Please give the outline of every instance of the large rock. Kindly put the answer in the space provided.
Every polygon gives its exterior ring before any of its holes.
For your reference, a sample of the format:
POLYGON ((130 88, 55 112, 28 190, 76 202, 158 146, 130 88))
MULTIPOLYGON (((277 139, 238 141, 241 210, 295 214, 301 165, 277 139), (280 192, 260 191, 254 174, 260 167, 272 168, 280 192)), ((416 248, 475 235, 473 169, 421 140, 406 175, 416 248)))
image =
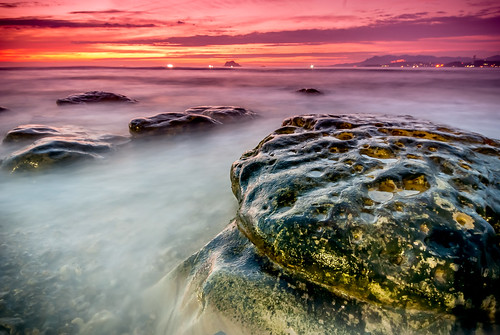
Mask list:
POLYGON ((162 113, 151 117, 132 119, 129 124, 129 129, 132 135, 138 136, 143 135, 172 135, 194 130, 202 130, 225 123, 229 123, 248 118, 252 118, 257 114, 244 108, 232 106, 202 106, 190 108, 181 113, 169 112, 171 113, 162 113))
POLYGON ((62 99, 57 99, 57 105, 66 105, 102 103, 136 103, 137 100, 129 98, 123 95, 108 92, 98 91, 90 91, 84 93, 74 94, 62 99))
POLYGON ((24 125, 16 128, 7 133, 3 143, 28 141, 32 143, 12 153, 1 161, 1 165, 2 169, 12 172, 18 172, 45 169, 54 166, 59 166, 88 159, 98 159, 103 158, 103 154, 112 150, 118 145, 122 145, 130 140, 122 136, 94 134, 86 132, 80 128, 69 126, 59 128, 55 127, 40 125, 24 125))
POLYGON ((484 309, 487 315, 496 318, 495 300, 500 297, 500 249, 495 230, 500 228, 500 143, 478 135, 458 131, 411 119, 396 119, 374 116, 304 115, 285 120, 282 127, 270 135, 233 165, 231 174, 233 191, 239 200, 238 226, 260 250, 277 263, 309 281, 328 287, 333 292, 387 306, 450 312, 457 312, 463 309, 484 309))
POLYGON ((495 232, 500 230, 500 143, 494 140, 407 117, 392 117, 361 115, 302 115, 285 120, 282 126, 234 163, 231 170, 232 189, 239 202, 237 217, 229 227, 200 251, 164 278, 151 292, 152 296, 163 297, 160 302, 164 315, 170 316, 158 324, 160 332, 186 334, 206 327, 208 333, 220 331, 233 334, 301 334, 399 334, 404 333, 443 334, 466 333, 480 329, 487 333, 499 332, 500 264, 500 238, 495 232), (197 321, 187 326, 175 323, 187 319, 197 321))
POLYGON ((159 283, 150 289, 145 298, 147 307, 153 307, 158 321, 156 333, 163 334, 229 334, 233 335, 262 334, 280 335, 285 334, 320 334, 337 335, 364 334, 368 335, 411 334, 454 334, 462 326, 455 318, 448 315, 426 311, 410 310, 390 308, 362 301, 343 294, 335 294, 326 288, 303 279, 277 265, 267 257, 239 231, 237 225, 233 222, 200 251, 192 256, 162 279, 159 283))

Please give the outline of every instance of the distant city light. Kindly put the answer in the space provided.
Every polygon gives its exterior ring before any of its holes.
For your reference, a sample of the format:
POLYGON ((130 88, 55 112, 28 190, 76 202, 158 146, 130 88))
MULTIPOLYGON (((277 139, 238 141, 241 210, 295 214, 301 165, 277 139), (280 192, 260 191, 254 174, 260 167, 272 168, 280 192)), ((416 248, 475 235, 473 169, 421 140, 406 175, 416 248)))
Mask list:
POLYGON ((167 64, 167 68, 173 68, 174 67, 173 64, 167 64))
POLYGON ((314 65, 311 64, 310 67, 312 69, 314 69, 314 65))
POLYGON ((207 66, 210 68, 211 68, 215 67, 212 65, 207 66))

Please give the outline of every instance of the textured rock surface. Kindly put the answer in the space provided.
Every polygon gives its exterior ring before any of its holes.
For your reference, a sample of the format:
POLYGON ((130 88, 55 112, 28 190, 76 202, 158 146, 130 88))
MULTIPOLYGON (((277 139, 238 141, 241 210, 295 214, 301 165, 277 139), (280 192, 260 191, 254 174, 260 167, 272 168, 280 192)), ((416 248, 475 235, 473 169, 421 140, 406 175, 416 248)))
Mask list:
POLYGON ((475 134, 467 133, 411 119, 368 116, 302 115, 285 120, 282 127, 267 137, 253 150, 246 153, 233 164, 231 176, 233 191, 239 202, 237 225, 260 251, 298 277, 318 284, 339 295, 382 306, 459 314, 469 313, 474 321, 497 322, 500 293, 500 260, 499 239, 494 230, 500 231, 500 143, 475 134))
POLYGON ((337 295, 320 286, 289 274, 266 257, 241 233, 234 222, 200 251, 180 265, 151 290, 146 298, 149 305, 156 299, 162 316, 169 316, 158 324, 157 333, 166 334, 212 334, 221 333, 234 335, 247 334, 324 334, 332 335, 369 334, 373 335, 406 334, 459 334, 461 326, 454 317, 432 312, 387 308, 361 301, 342 295, 337 295))
POLYGON ((241 107, 231 106, 200 106, 198 107, 194 107, 186 110, 185 113, 192 114, 198 114, 210 117, 222 123, 227 123, 237 121, 248 118, 252 118, 256 116, 256 113, 247 109, 241 107))
POLYGON ((221 123, 207 116, 195 114, 179 113, 164 113, 146 118, 139 118, 131 120, 129 124, 129 129, 132 135, 172 135, 182 133, 188 131, 202 128, 206 129, 220 124, 221 123))
POLYGON ((129 142, 127 138, 121 136, 92 134, 87 132, 80 128, 68 126, 64 127, 55 127, 40 125, 24 125, 16 128, 7 133, 3 143, 30 141, 35 141, 30 144, 14 152, 1 161, 1 168, 13 172, 18 172, 43 169, 56 165, 58 166, 82 160, 89 159, 103 158, 103 153, 113 150, 116 145, 120 145, 129 142))
POLYGON ((57 105, 87 104, 90 103, 135 103, 138 101, 127 97, 123 95, 108 92, 98 91, 90 91, 88 92, 71 95, 67 97, 56 101, 57 105))
POLYGON ((173 135, 193 130, 206 129, 221 124, 254 117, 255 113, 249 110, 240 107, 228 106, 202 106, 190 108, 181 113, 164 113, 146 118, 139 118, 131 120, 129 124, 129 130, 134 135, 173 135))
POLYGON ((6 135, 3 140, 4 143, 14 143, 28 141, 33 141, 44 137, 57 136, 61 137, 72 136, 85 135, 85 131, 83 129, 75 127, 53 127, 44 125, 32 124, 28 124, 19 126, 9 131, 6 135))

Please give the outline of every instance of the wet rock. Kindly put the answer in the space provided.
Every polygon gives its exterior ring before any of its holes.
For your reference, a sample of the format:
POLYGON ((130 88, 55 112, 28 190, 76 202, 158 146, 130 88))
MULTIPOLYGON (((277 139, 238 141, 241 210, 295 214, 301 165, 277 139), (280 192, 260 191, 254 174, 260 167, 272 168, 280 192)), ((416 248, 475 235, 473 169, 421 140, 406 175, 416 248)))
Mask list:
POLYGON ((500 142, 476 134, 463 132, 407 117, 392 117, 361 115, 302 115, 285 120, 282 126, 234 163, 231 170, 232 189, 239 203, 238 215, 229 226, 201 250, 172 271, 148 293, 148 303, 158 299, 157 311, 168 317, 157 324, 160 333, 190 333, 243 332, 253 334, 442 334, 473 333, 478 330, 493 334, 499 332, 500 260, 499 232, 500 228, 500 142), (184 320, 197 320, 186 326, 184 320))
POLYGON ((241 107, 231 106, 200 106, 187 109, 184 113, 193 114, 198 114, 210 117, 222 123, 227 123, 256 117, 256 113, 250 110, 241 107))
POLYGON ((204 129, 212 127, 222 123, 210 117, 196 114, 180 113, 164 113, 146 118, 139 118, 131 120, 129 124, 129 129, 131 134, 136 136, 141 135, 172 135, 202 128, 204 129))
POLYGON ((9 131, 6 135, 3 140, 4 143, 14 143, 28 141, 33 141, 45 137, 55 136, 62 137, 84 135, 85 131, 80 128, 67 126, 65 127, 53 127, 44 125, 34 124, 28 124, 19 126, 9 131))
POLYGON ((136 136, 145 135, 173 135, 195 130, 205 130, 224 123, 229 123, 244 119, 252 118, 257 114, 244 108, 231 106, 201 106, 191 108, 181 113, 172 112, 159 114, 148 118, 139 118, 131 120, 129 124, 130 133, 136 136))
POLYGON ((116 146, 124 144, 130 140, 122 136, 93 134, 86 132, 80 128, 71 126, 59 127, 55 127, 40 125, 22 125, 7 133, 4 143, 34 141, 30 144, 12 153, 1 161, 1 167, 2 169, 12 172, 18 172, 45 169, 56 165, 59 166, 88 159, 98 159, 103 158, 105 153, 113 150, 116 146))
POLYGON ((71 95, 67 97, 56 101, 57 105, 72 105, 76 104, 109 103, 136 103, 137 100, 129 98, 123 95, 108 92, 98 91, 90 91, 88 92, 71 95))
POLYGON ((293 275, 273 262, 260 251, 239 230, 234 221, 228 227, 201 250, 179 266, 148 292, 146 299, 150 308, 152 302, 158 301, 157 312, 167 318, 161 319, 157 327, 157 333, 204 334, 221 333, 230 334, 380 334, 453 334, 456 329, 456 320, 446 315, 432 312, 389 308, 355 299, 342 294, 336 294, 325 288, 293 275), (186 323, 185 319, 194 321, 186 323))
POLYGON ((4 317, 0 318, 0 335, 3 330, 6 334, 13 335, 24 334, 24 322, 21 318, 15 317, 4 317))
POLYGON ((500 293, 500 255, 499 238, 495 231, 500 232, 500 142, 474 134, 451 129, 407 117, 399 118, 363 115, 302 115, 285 120, 282 126, 233 164, 231 176, 233 191, 239 202, 237 225, 260 251, 293 275, 326 288, 335 294, 382 306, 455 314, 475 312, 475 320, 497 322, 500 293))
POLYGON ((9 111, 9 109, 5 107, 1 106, 0 107, 0 113, 3 112, 9 111))
POLYGON ((320 91, 316 89, 312 88, 303 88, 298 90, 295 92, 307 95, 320 95, 324 94, 320 91))

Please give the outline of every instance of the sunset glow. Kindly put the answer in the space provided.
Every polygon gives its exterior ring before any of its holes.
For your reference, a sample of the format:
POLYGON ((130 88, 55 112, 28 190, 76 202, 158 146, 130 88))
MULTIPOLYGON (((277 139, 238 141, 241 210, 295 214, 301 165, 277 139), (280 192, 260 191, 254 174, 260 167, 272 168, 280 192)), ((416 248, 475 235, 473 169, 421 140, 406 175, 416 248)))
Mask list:
POLYGON ((235 60, 245 66, 321 66, 360 61, 375 55, 429 54, 439 56, 486 57, 500 53, 500 5, 495 1, 465 0, 431 0, 408 3, 394 0, 365 1, 359 0, 316 0, 305 2, 296 0, 248 1, 241 0, 149 1, 88 0, 83 3, 69 0, 28 2, 8 0, 0 3, 0 60, 3 66, 47 64, 104 65, 162 65, 173 61, 180 66, 222 66, 226 60, 235 60))

